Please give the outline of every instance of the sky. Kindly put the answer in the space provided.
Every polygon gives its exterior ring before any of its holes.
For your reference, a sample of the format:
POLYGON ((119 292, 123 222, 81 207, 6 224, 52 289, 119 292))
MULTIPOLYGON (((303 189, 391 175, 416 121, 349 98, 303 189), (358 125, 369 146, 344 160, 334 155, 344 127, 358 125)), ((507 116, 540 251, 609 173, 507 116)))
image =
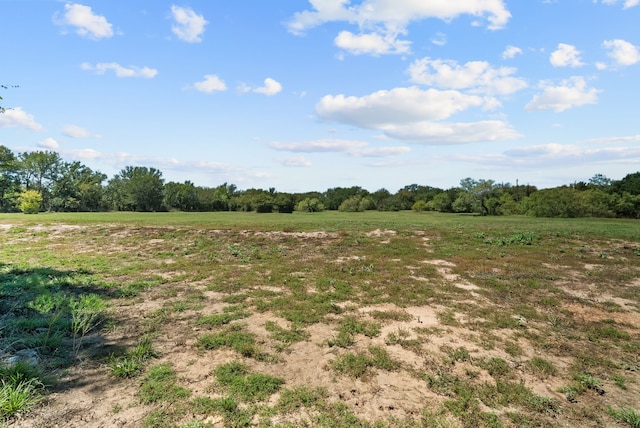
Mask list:
POLYGON ((323 191, 329 188, 359 186, 372 192, 384 188, 392 192, 412 183, 448 189, 467 177, 548 188, 587 180, 599 173, 616 180, 640 169, 640 0, 84 0, 77 2, 53 0, 0 0, 0 77, 2 106, 8 108, 0 117, 0 143, 17 153, 39 150, 56 151, 66 161, 78 161, 111 177, 128 165, 158 168, 166 181, 190 182, 211 188, 228 182, 241 189, 258 188, 289 192, 323 191))

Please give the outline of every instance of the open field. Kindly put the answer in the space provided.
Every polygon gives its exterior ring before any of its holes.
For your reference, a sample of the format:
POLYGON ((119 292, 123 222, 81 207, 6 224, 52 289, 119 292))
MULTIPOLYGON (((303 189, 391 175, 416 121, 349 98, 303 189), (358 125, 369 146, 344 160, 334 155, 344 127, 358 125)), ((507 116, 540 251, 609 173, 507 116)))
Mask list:
POLYGON ((640 223, 632 220, 483 217, 406 212, 258 214, 236 213, 131 213, 0 215, 0 374, 2 378, 2 425, 25 427, 240 427, 244 426, 401 427, 586 427, 640 427, 640 223))

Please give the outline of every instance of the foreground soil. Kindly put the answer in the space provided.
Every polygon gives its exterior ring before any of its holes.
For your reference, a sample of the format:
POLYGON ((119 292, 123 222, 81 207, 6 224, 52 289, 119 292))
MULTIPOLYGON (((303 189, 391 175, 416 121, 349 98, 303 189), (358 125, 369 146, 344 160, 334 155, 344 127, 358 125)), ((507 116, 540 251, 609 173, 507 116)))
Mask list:
POLYGON ((101 325, 86 337, 81 352, 68 367, 53 369, 58 379, 44 400, 31 411, 6 422, 14 427, 263 426, 416 426, 460 427, 471 426, 626 426, 610 410, 640 408, 640 260, 638 243, 536 233, 532 242, 507 242, 517 234, 491 231, 465 232, 447 231, 374 229, 351 232, 250 231, 109 225, 91 226, 52 225, 23 227, 7 224, 0 232, 7 255, 3 262, 88 272, 101 283, 111 306, 101 325), (231 362, 243 362, 251 373, 269 374, 283 383, 266 398, 255 401, 238 398, 216 378, 215 369, 231 362), (141 394, 148 370, 168 362, 175 375, 175 384, 189 393, 184 397, 148 402, 141 394), (138 376, 121 378, 114 374, 112 361, 132 349, 145 337, 152 341, 154 353, 138 376), (234 330, 254 339, 251 351, 238 350, 231 344, 206 347, 202 338, 234 330), (196 406, 199 398, 219 399, 232 396, 247 419, 196 406), (284 393, 302 387, 319 393, 315 404, 283 405, 284 393), (206 322, 208 316, 232 314, 227 321, 206 322), (388 364, 373 361, 379 349, 385 350, 388 364), (349 354, 365 367, 347 366, 349 354), (283 340, 275 332, 301 333, 283 340))

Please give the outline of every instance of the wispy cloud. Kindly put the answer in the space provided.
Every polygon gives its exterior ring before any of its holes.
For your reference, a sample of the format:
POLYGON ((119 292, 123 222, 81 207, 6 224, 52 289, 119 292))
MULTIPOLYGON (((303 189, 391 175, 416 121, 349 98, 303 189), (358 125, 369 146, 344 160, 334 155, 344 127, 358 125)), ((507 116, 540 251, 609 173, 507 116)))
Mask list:
POLYGON ((88 71, 93 71, 97 74, 102 75, 109 71, 113 71, 117 77, 121 78, 130 77, 139 77, 149 79, 153 78, 158 74, 158 70, 153 68, 132 66, 126 67, 114 62, 109 63, 98 63, 94 65, 87 63, 81 63, 81 69, 88 71))
POLYGON ((95 134, 84 128, 82 128, 76 125, 69 124, 64 126, 62 130, 62 134, 69 137, 74 138, 101 138, 101 135, 95 134))

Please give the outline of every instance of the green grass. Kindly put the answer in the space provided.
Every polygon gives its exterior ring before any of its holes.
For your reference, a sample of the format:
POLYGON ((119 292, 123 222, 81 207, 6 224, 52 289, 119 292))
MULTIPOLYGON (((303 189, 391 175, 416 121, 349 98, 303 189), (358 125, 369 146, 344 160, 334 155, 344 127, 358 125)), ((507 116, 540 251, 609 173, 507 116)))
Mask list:
POLYGON ((259 373, 251 373, 247 365, 237 362, 232 362, 219 366, 213 370, 213 374, 218 382, 224 387, 230 395, 245 402, 252 402, 263 401, 279 390, 284 381, 276 377, 259 373))
POLYGON ((138 395, 141 403, 146 405, 151 404, 164 402, 168 403, 172 403, 181 399, 187 398, 192 394, 189 390, 176 384, 177 377, 170 363, 164 363, 151 367, 143 379, 138 395))
POLYGON ((640 412, 630 408, 622 408, 616 409, 609 407, 606 411, 616 420, 622 422, 633 428, 640 428, 640 412))

